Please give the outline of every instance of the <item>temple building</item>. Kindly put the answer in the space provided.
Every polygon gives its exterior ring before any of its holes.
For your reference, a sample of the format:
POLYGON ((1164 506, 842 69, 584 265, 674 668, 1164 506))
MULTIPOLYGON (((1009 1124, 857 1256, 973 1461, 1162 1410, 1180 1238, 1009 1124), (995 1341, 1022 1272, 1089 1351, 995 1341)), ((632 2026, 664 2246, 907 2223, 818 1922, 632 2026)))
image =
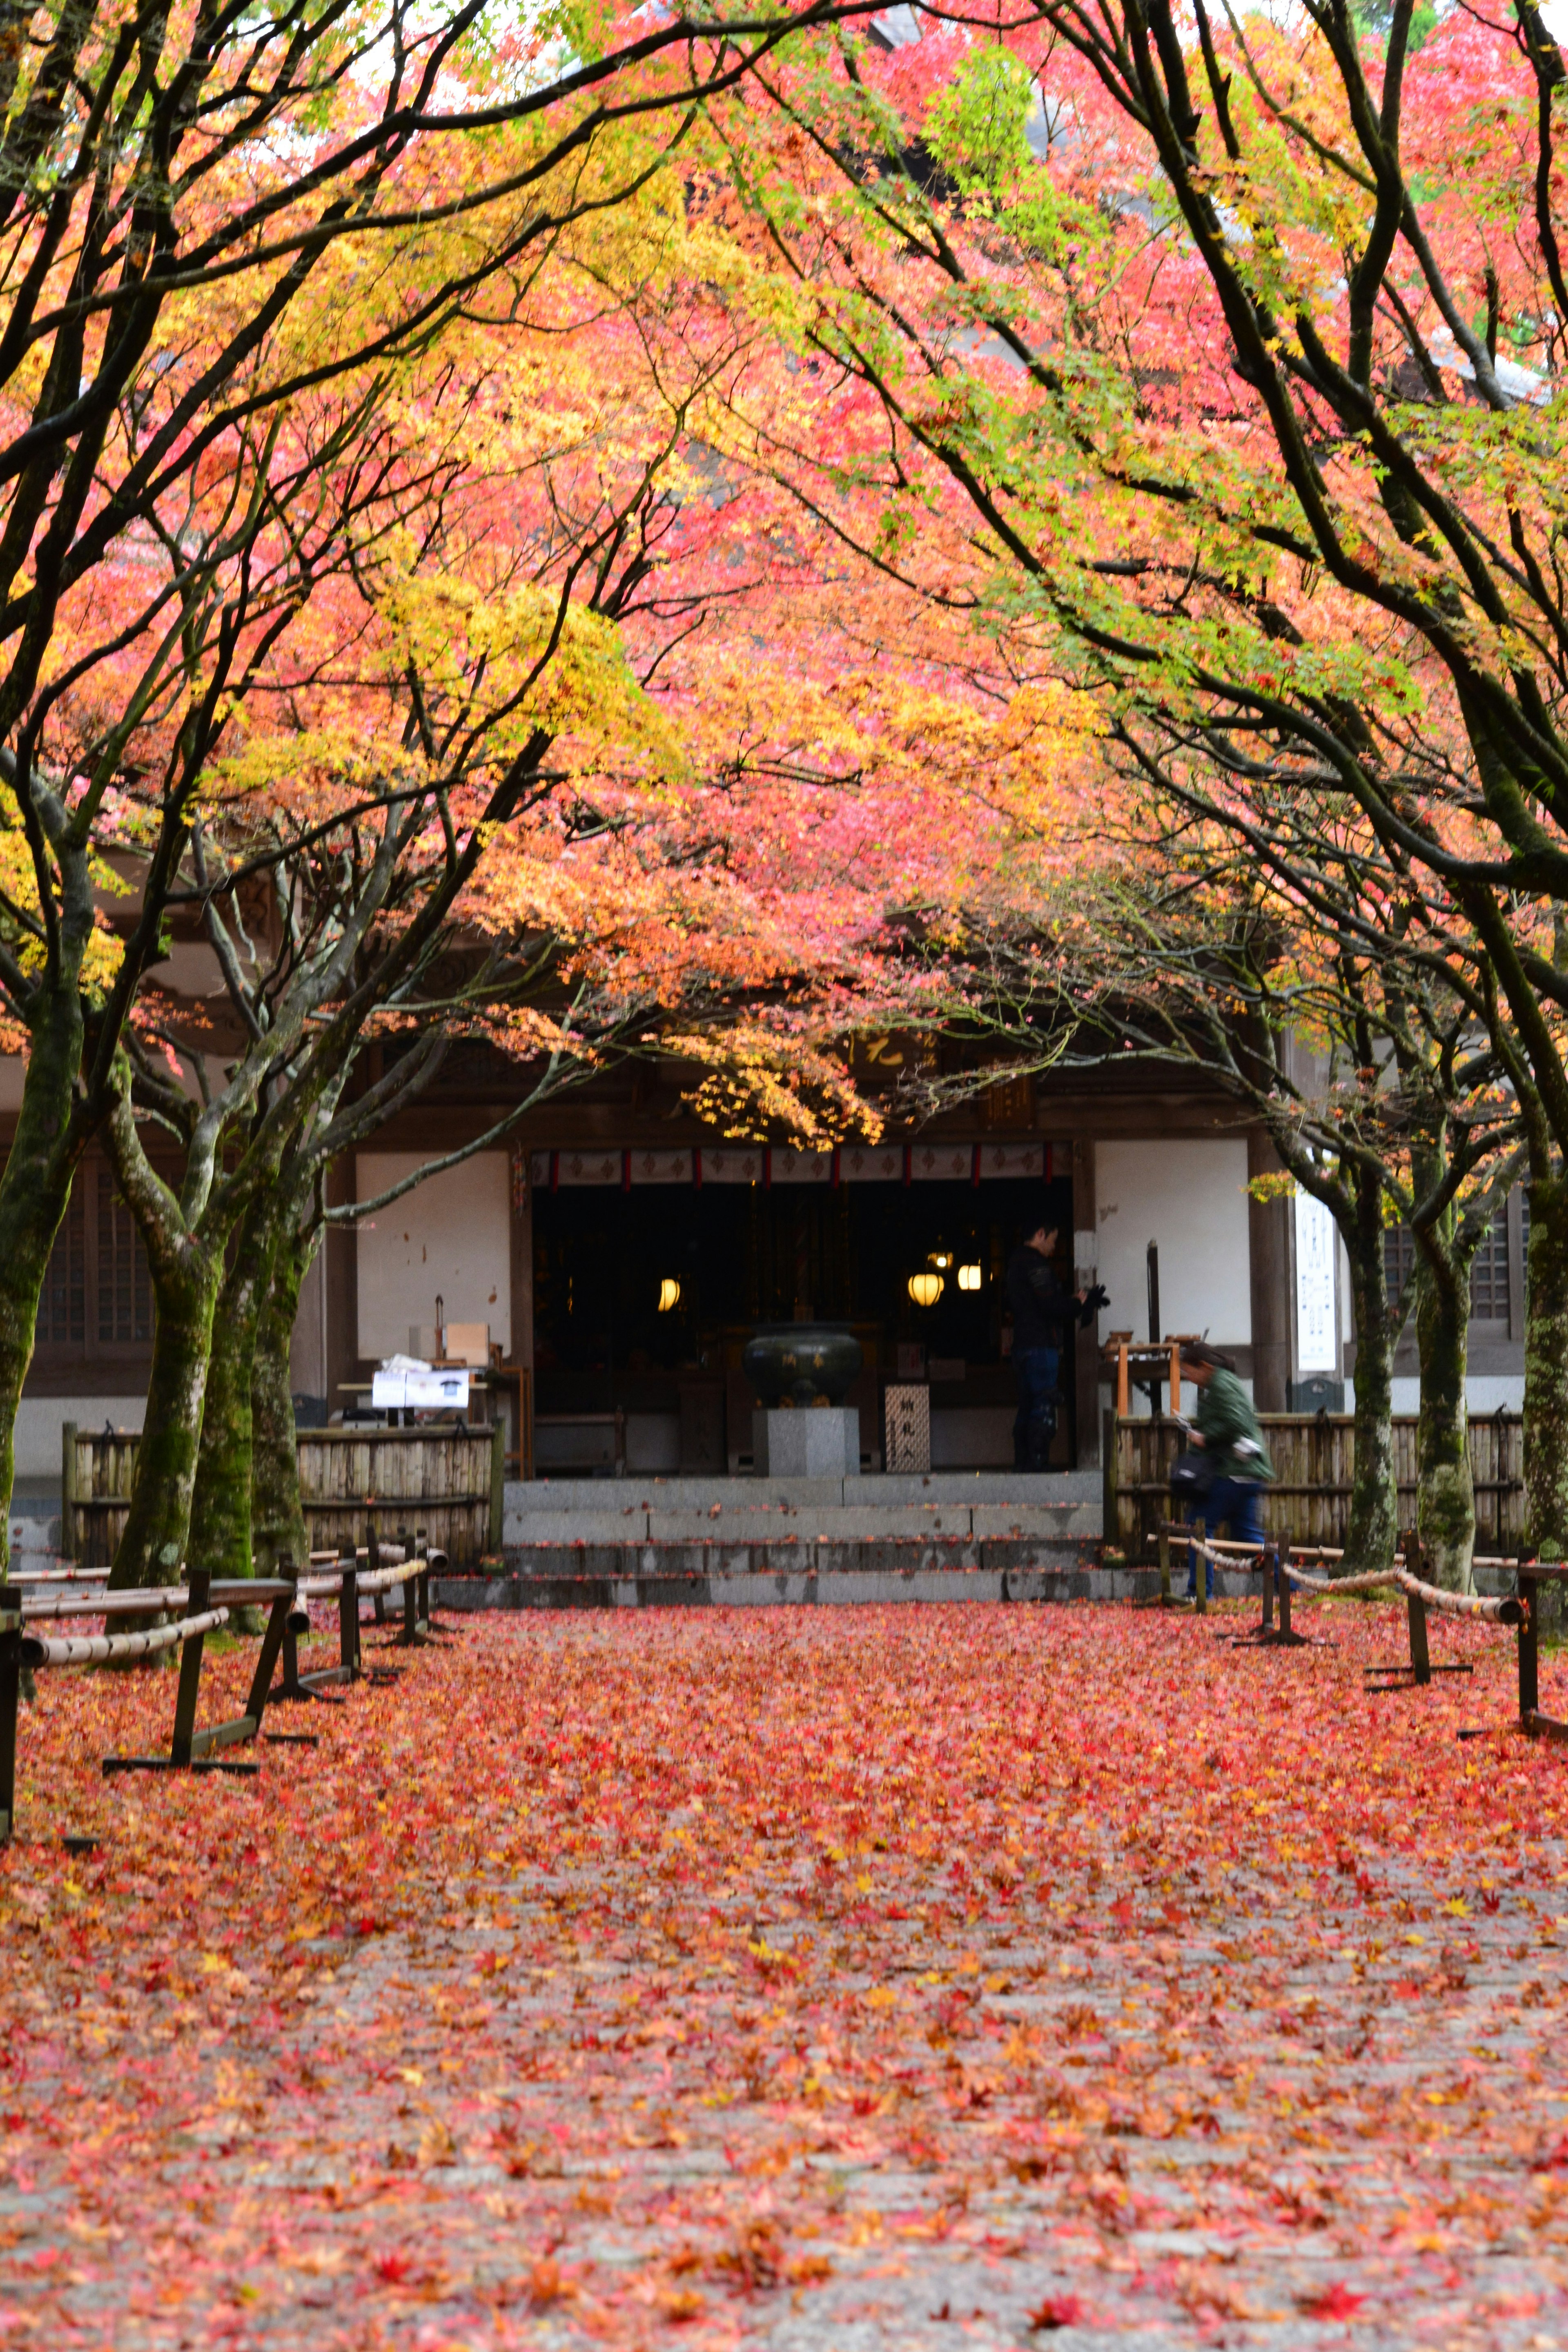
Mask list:
MULTIPOLYGON (((368 1413, 374 1367, 393 1353, 463 1355, 508 1416, 510 1453, 539 1476, 746 1473, 753 1467, 752 1398, 740 1356, 758 1325, 817 1319, 851 1326, 864 1359, 855 1390, 863 1470, 882 1468, 888 1387, 925 1389, 933 1471, 1010 1465, 1015 1401, 1003 1276, 1009 1250, 1042 1214, 1059 1230, 1058 1273, 1076 1287, 1098 1277, 1110 1302, 1066 1361, 1055 1458, 1063 1467, 1096 1465, 1114 1370, 1104 1359, 1108 1337, 1204 1333, 1233 1358, 1262 1410, 1345 1405, 1355 1362, 1344 1268, 1331 1224, 1311 1201, 1248 1191, 1277 1166, 1266 1137, 1222 1095, 1148 1069, 1012 1078, 916 1131, 889 1121, 878 1141, 817 1150, 725 1139, 689 1110, 679 1068, 664 1062, 597 1074, 531 1114, 507 1142, 431 1176, 391 1205, 333 1226, 303 1289, 292 1377, 302 1421, 368 1413)), ((85 1161, 49 1274, 18 1429, 18 1475, 58 1476, 61 1424, 140 1426, 153 1308, 142 1243, 100 1151, 85 1161)), ((371 1201, 404 1174, 488 1131, 517 1099, 517 1074, 488 1047, 457 1046, 427 1096, 332 1172, 333 1202, 371 1201)), ((1517 1192, 1500 1211, 1474 1272, 1470 1369, 1472 1411, 1521 1406, 1525 1209, 1517 1192)), ((1415 1365, 1408 1331, 1397 1366, 1396 1410, 1414 1411, 1415 1365)), ((20 1101, 20 1064, 0 1064, 0 1118, 20 1101)), ((1390 1276, 1409 1274, 1410 1235, 1389 1233, 1390 1276)))

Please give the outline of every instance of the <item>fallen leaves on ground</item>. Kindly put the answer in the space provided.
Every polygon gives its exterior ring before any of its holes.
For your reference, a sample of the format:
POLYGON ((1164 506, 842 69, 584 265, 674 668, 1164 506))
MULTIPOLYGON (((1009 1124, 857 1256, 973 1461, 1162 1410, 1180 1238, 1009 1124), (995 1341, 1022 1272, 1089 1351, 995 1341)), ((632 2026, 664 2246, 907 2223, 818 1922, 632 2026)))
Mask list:
MULTIPOLYGON (((51 1673, 20 1726, 20 1839, 0 1862, 6 1997, 0 2106, 0 2345, 479 2352, 508 2346, 1023 2347, 1134 2334, 1153 2344, 1464 2343, 1534 2352, 1568 2339, 1568 2078, 1563 2067, 1568 1755, 1510 1732, 1512 1650, 1494 1628, 1445 1625, 1439 1651, 1477 1669, 1419 1692, 1364 1696, 1361 1666, 1398 1652, 1402 1619, 1347 1605, 1300 1612, 1323 1643, 1291 1654, 1233 1648, 1234 1615, 972 1606, 468 1617, 455 1645, 401 1655, 402 1680, 279 1717, 320 1745, 263 1749, 259 1779, 100 1778, 100 1757, 166 1741, 174 1677, 51 1673)), ((203 1706, 237 1706, 250 1660, 245 1651, 211 1663, 203 1706)))

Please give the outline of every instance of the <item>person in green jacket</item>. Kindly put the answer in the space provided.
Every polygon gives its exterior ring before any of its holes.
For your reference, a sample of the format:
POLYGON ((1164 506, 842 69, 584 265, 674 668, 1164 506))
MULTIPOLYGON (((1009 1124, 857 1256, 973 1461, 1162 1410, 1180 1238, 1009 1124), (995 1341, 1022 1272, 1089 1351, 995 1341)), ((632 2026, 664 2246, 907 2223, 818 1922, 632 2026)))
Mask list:
MULTIPOLYGON (((1205 1538, 1222 1524, 1228 1524, 1232 1541, 1262 1546, 1260 1499, 1262 1486, 1273 1478, 1274 1472, 1252 1404, 1228 1360, 1199 1340, 1183 1351, 1182 1372, 1198 1390, 1197 1422, 1191 1442, 1208 1457, 1212 1471, 1211 1484, 1202 1505, 1201 1520, 1205 1538)), ((1197 1554, 1189 1551, 1189 1593, 1195 1597, 1197 1554)), ((1208 1561, 1205 1590, 1213 1596, 1213 1563, 1208 1561)))

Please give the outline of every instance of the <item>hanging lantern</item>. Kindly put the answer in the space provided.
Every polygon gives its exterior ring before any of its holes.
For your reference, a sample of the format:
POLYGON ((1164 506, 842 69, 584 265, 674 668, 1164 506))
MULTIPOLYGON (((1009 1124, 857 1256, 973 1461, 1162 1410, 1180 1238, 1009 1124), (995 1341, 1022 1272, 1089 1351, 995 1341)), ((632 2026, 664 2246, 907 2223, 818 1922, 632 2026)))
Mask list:
POLYGON ((963 1292, 978 1292, 983 1286, 982 1266, 978 1264, 965 1264, 959 1266, 957 1272, 958 1287, 963 1292))
POLYGON ((681 1295, 681 1286, 679 1279, 666 1276, 661 1280, 657 1310, 661 1313, 672 1311, 679 1305, 681 1295))
POLYGON ((945 1286, 942 1275, 932 1270, 925 1270, 911 1276, 908 1282, 909 1296, 915 1304, 923 1308, 933 1307, 942 1296, 945 1286))

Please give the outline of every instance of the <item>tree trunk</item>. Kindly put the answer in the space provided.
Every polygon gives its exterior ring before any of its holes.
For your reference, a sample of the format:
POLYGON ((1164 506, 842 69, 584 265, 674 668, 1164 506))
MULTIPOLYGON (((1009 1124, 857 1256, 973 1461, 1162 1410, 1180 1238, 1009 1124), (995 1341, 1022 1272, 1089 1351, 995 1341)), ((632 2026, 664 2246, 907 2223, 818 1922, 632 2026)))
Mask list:
MULTIPOLYGON (((1422 1256, 1415 1268, 1415 1323, 1420 1374, 1417 1449, 1417 1527, 1434 1584, 1463 1593, 1474 1591, 1472 1566, 1476 1525, 1473 1476, 1468 1450, 1467 1384, 1468 1297, 1465 1265, 1456 1285, 1422 1256)), ((1453 1235, 1444 1236, 1452 1250, 1453 1235)))
POLYGON ((278 1217, 273 1195, 263 1195, 254 1203, 242 1223, 237 1246, 225 1279, 215 1323, 191 1517, 189 1555, 220 1579, 253 1575, 252 1479, 252 1373, 257 1334, 276 1245, 278 1217))
POLYGON ((1525 1549, 1547 1560, 1568 1559, 1568 1179, 1559 1162, 1547 1173, 1533 1175, 1530 1185, 1531 1220, 1526 1311, 1524 1418, 1525 1549))
POLYGON ((87 1132, 73 1133, 73 1095, 80 1064, 83 1027, 74 970, 68 985, 53 992, 33 1023, 16 1132, 0 1178, 0 1575, 8 1571, 9 1507, 15 1473, 15 1430, 17 1410, 34 1348, 40 1296, 52 1248, 64 1215, 87 1132))
POLYGON ((179 1266, 153 1271, 155 1313, 152 1370, 128 1519, 115 1553, 109 1580, 110 1589, 132 1589, 174 1583, 187 1558, 192 1500, 201 1439, 215 1310, 223 1276, 223 1248, 187 1238, 178 1252, 179 1266))
POLYGON ((252 1535, 262 1573, 284 1552, 301 1564, 308 1559, 310 1548, 300 1490, 297 1438, 290 1381, 290 1348, 301 1283, 321 1238, 320 1226, 301 1236, 291 1214, 276 1245, 258 1325, 251 1371, 252 1448, 252 1535))
POLYGON ((1354 1219, 1340 1227, 1347 1246, 1356 1333, 1354 1380, 1354 1469, 1342 1570, 1345 1574, 1390 1569, 1395 1551, 1397 1506, 1392 1428, 1392 1367, 1394 1342, 1384 1268, 1381 1189, 1363 1178, 1356 1185, 1354 1219))

